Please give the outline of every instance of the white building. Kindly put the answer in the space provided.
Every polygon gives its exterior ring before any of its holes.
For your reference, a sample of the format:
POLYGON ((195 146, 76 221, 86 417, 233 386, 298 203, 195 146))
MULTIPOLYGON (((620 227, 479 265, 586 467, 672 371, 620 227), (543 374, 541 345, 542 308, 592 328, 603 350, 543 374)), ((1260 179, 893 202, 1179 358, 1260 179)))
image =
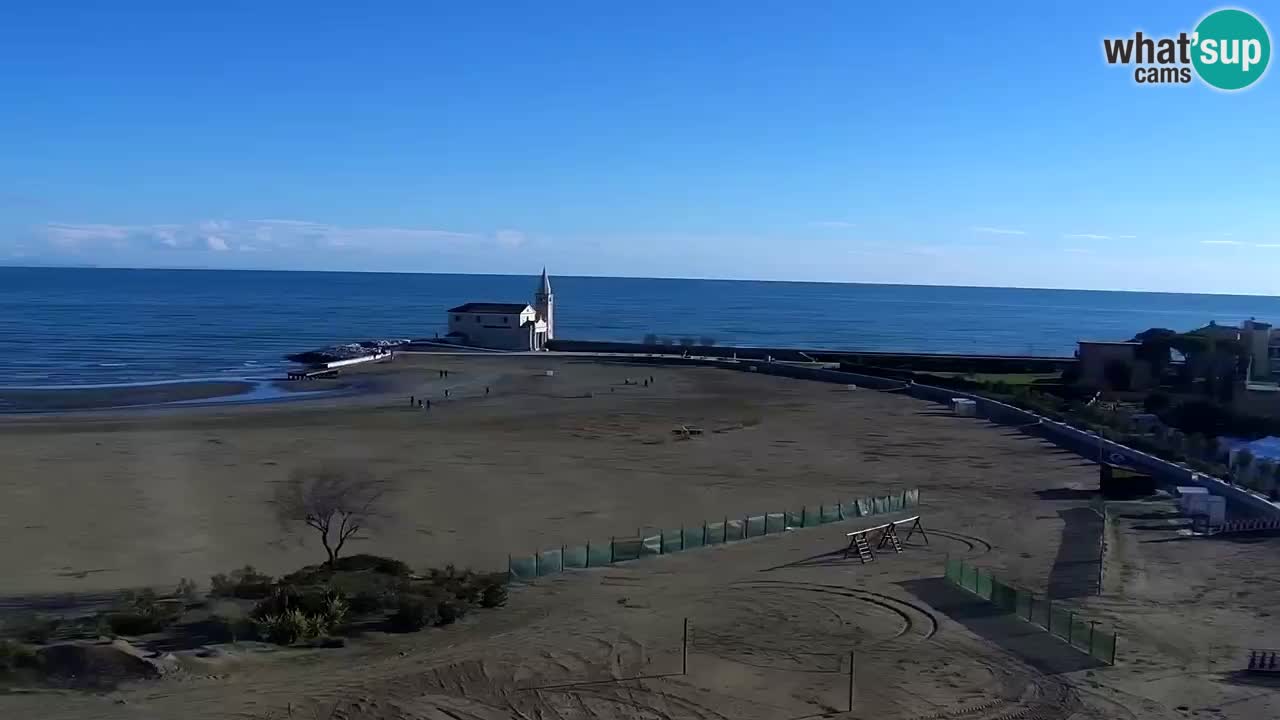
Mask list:
POLYGON ((534 304, 473 302, 448 309, 448 330, 447 339, 455 344, 493 349, 520 351, 544 350, 548 341, 554 337, 554 298, 547 273, 544 267, 534 298, 534 304))

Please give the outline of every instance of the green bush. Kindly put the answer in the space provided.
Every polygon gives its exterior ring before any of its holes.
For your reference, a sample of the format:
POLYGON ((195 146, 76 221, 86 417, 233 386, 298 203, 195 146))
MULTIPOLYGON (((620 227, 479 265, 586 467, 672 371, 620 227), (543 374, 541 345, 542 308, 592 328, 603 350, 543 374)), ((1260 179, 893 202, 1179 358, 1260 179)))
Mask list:
POLYGON ((432 605, 427 599, 419 595, 404 593, 397 598, 397 606, 395 611, 388 619, 389 628, 396 632, 416 632, 437 621, 439 617, 436 606, 432 605))
POLYGON ((41 614, 29 613, 16 615, 0 627, 0 636, 15 638, 25 643, 32 644, 46 644, 63 625, 63 621, 60 617, 41 614))
POLYGON ((459 602, 448 600, 441 600, 437 606, 438 625, 446 625, 451 624, 466 615, 467 610, 467 606, 459 602))
POLYGON ((245 599, 257 599, 264 598, 271 593, 273 582, 273 577, 258 572, 251 566, 247 565, 243 568, 232 571, 230 575, 218 574, 211 577, 211 586, 210 595, 216 597, 231 597, 245 599))
POLYGON ((312 620, 300 610, 295 609, 276 614, 271 614, 255 619, 258 634, 270 642, 281 645, 291 645, 308 638, 315 637, 318 633, 312 620))
POLYGON ((497 583, 493 583, 485 586, 481 594, 480 601, 481 606, 487 608, 493 608, 502 606, 506 604, 508 596, 508 590, 505 584, 497 583))
POLYGON ((412 574, 410 567, 405 563, 399 560, 370 554, 356 554, 341 558, 335 562, 333 569, 338 572, 359 572, 364 571, 397 577, 406 577, 412 574))
POLYGON ((37 664, 37 658, 34 651, 20 643, 9 640, 0 640, 0 674, 7 673, 26 668, 34 668, 37 664))
POLYGON ((182 613, 182 608, 173 604, 160 602, 154 591, 148 589, 142 591, 125 593, 112 611, 106 612, 105 619, 112 634, 119 635, 142 635, 161 631, 178 620, 182 613))

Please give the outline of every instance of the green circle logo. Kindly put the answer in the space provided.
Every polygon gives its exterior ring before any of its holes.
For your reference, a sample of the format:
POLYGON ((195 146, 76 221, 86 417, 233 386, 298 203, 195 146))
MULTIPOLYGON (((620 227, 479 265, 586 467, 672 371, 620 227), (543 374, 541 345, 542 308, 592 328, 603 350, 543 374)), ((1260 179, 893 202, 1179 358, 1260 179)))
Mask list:
POLYGON ((1193 39, 1193 64, 1199 76, 1212 87, 1230 91, 1242 89, 1254 83, 1265 73, 1270 57, 1270 37, 1264 25, 1250 13, 1236 9, 1222 9, 1209 14, 1197 25, 1193 39))

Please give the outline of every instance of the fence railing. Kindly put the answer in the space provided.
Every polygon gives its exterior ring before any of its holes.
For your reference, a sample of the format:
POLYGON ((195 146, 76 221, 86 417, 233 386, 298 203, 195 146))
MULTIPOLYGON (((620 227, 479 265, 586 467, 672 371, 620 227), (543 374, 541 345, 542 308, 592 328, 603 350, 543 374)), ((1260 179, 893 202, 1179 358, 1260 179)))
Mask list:
POLYGON ((797 511, 784 511, 707 521, 698 526, 661 530, 638 530, 635 536, 615 537, 605 542, 567 545, 526 555, 509 555, 509 573, 512 580, 527 580, 572 569, 580 569, 605 566, 649 556, 666 554, 785 532, 789 529, 812 527, 848 519, 898 512, 919 505, 919 489, 912 489, 891 495, 861 498, 847 502, 807 506, 797 511))
POLYGON ((1100 630, 1096 627, 1097 623, 1086 619, 1067 608, 1056 606, 1049 598, 1000 581, 992 573, 959 560, 949 559, 946 564, 945 576, 949 582, 1038 627, 1067 642, 1074 647, 1109 665, 1115 665, 1117 633, 1100 630))

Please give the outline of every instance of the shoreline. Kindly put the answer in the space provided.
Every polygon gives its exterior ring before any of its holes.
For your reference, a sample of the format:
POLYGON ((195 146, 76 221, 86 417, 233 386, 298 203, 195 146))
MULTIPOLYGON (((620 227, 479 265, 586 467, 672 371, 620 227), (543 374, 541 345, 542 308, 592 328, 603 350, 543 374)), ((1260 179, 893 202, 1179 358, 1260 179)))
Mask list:
POLYGON ((282 403, 355 394, 366 388, 354 382, 327 383, 317 388, 317 382, 293 381, 274 379, 239 378, 235 379, 192 379, 105 385, 70 386, 55 388, 0 388, 0 416, 37 416, 84 412, 177 409, 282 403))

